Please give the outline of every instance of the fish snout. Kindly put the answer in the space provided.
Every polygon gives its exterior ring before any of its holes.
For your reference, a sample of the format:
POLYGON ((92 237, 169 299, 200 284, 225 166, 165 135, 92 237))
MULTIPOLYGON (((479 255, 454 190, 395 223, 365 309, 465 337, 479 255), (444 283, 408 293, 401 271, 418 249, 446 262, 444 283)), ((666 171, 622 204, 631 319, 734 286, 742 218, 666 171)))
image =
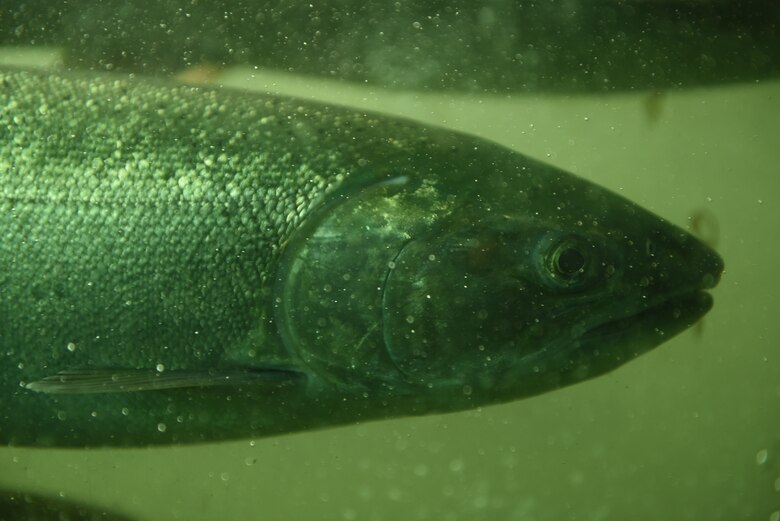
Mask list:
POLYGON ((642 288, 646 298, 655 295, 669 295, 694 292, 711 289, 717 286, 724 268, 724 262, 720 255, 709 246, 694 236, 678 228, 669 226, 669 228, 659 227, 647 236, 643 248, 636 248, 629 264, 637 287, 642 288))
POLYGON ((705 290, 715 288, 720 280, 724 267, 724 262, 721 256, 711 247, 692 235, 686 233, 681 237, 682 245, 680 246, 681 258, 685 265, 685 269, 689 270, 688 277, 689 283, 700 290, 705 290))

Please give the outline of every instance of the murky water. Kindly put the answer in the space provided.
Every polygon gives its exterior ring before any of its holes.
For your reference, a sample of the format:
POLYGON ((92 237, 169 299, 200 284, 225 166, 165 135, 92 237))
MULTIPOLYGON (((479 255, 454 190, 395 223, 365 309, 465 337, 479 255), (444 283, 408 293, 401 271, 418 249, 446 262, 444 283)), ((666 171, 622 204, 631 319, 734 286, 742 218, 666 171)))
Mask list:
POLYGON ((716 304, 700 330, 691 330, 608 376, 528 400, 458 414, 394 420, 264 439, 186 447, 116 450, 0 449, 0 485, 53 494, 111 508, 141 520, 258 520, 263 519, 418 520, 771 520, 780 520, 780 358, 777 353, 780 331, 778 289, 780 198, 780 81, 654 94, 486 97, 398 93, 238 68, 225 71, 219 80, 227 84, 307 96, 389 112, 480 135, 556 165, 612 189, 682 226, 702 208, 717 219, 720 250, 727 268, 714 295, 716 304))

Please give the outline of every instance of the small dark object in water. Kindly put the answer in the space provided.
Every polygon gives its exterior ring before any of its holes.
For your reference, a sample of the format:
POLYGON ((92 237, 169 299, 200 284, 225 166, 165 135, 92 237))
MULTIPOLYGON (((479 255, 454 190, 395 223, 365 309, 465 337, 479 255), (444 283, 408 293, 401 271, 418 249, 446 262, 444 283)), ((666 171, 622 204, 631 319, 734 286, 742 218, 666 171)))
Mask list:
MULTIPOLYGON (((720 238, 719 224, 714 212, 706 208, 700 208, 692 213, 689 219, 689 228, 694 235, 714 250, 717 250, 720 238)), ((703 335, 704 321, 704 317, 695 324, 692 330, 695 336, 699 338, 703 335)))
POLYGON ((692 233, 704 243, 716 250, 718 247, 720 236, 719 224, 714 212, 706 208, 700 208, 692 213, 689 219, 689 227, 692 233))

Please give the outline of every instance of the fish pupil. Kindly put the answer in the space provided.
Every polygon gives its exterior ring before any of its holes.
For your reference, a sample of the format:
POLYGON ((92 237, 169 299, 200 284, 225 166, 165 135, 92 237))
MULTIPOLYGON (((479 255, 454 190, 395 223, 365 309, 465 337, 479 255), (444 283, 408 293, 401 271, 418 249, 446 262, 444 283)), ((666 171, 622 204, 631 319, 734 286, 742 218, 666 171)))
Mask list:
POLYGON ((555 265, 558 272, 561 276, 570 277, 580 272, 584 267, 585 263, 585 259, 582 253, 574 247, 569 247, 562 250, 557 257, 555 265))

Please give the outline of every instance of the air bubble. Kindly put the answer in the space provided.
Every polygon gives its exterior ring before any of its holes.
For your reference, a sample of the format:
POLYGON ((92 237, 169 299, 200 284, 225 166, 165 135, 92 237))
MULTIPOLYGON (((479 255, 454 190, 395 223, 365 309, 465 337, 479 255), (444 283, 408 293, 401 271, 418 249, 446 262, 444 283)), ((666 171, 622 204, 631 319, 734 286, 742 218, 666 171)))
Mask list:
POLYGON ((462 459, 454 459, 450 461, 449 466, 449 470, 454 473, 458 473, 462 472, 464 467, 464 463, 462 459))
POLYGON ((756 462, 758 465, 762 465, 766 463, 768 459, 768 451, 765 449, 761 449, 763 450, 759 450, 756 454, 756 462))
POLYGON ((424 477, 428 475, 429 469, 427 465, 423 464, 419 464, 414 467, 414 472, 415 476, 420 477, 424 477))

